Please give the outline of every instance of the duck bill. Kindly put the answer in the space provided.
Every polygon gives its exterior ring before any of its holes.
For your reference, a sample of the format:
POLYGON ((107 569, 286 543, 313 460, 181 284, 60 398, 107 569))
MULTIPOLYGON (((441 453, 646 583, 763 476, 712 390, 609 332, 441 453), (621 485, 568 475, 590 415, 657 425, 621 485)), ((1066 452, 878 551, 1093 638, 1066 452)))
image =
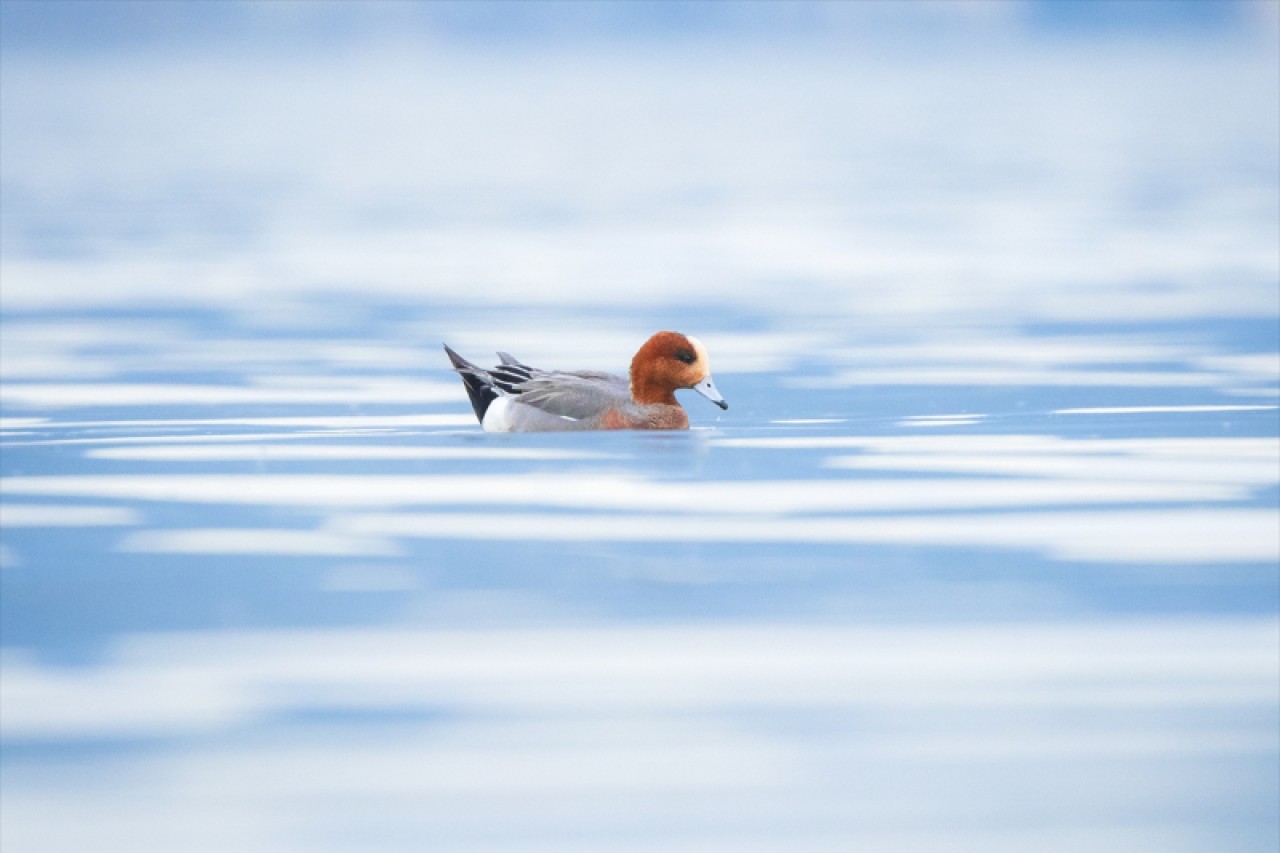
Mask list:
POLYGON ((694 390, 718 406, 723 410, 727 410, 728 404, 715 386, 711 376, 707 375, 704 379, 693 386, 694 390))

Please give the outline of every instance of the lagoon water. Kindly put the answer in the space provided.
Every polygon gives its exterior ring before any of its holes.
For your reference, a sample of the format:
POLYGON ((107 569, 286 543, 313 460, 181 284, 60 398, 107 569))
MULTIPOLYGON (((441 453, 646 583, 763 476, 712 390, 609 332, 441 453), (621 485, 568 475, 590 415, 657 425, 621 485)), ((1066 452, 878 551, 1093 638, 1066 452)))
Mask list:
POLYGON ((211 47, 178 26, 183 51, 127 41, 76 51, 74 28, 42 42, 40 14, 5 10, 0 428, 0 846, 11 851, 692 850, 1272 851, 1280 839, 1280 73, 1272 5, 1243 3, 1214 29, 1069 33, 1022 17, 1055 4, 941 4, 923 30, 912 6, 876 6, 777 36, 757 5, 722 4, 732 38, 601 35, 597 17, 576 21, 592 36, 400 32, 411 5, 371 6, 359 43, 336 52, 322 34, 279 55, 267 35, 353 7, 234 6, 250 24, 216 29, 211 47), (483 363, 501 348, 541 367, 621 369, 647 334, 676 327, 705 341, 728 412, 688 392, 690 432, 493 436, 480 432, 440 343, 483 363))

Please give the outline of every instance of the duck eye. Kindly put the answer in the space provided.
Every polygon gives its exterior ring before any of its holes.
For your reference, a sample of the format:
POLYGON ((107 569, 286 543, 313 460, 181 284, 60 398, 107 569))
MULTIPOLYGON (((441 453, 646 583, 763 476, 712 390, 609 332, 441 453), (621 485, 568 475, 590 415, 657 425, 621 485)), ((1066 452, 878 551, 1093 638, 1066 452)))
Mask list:
POLYGON ((675 358, 685 364, 693 364, 696 360, 696 355, 692 350, 684 348, 677 348, 674 354, 675 358))

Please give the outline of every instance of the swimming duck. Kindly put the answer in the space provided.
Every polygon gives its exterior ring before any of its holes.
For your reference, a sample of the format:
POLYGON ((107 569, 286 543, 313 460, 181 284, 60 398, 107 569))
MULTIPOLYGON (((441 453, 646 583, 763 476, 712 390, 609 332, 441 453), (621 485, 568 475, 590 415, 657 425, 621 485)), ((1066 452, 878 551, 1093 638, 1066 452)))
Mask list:
POLYGON ((523 432, 630 429, 687 429, 690 420, 673 393, 678 389, 693 389, 724 410, 729 406, 713 383, 706 349, 697 338, 668 330, 652 335, 640 348, 631 361, 629 379, 609 373, 590 371, 545 371, 523 364, 507 353, 499 352, 500 364, 492 369, 479 368, 444 345, 453 368, 460 374, 474 410, 485 432, 523 432))

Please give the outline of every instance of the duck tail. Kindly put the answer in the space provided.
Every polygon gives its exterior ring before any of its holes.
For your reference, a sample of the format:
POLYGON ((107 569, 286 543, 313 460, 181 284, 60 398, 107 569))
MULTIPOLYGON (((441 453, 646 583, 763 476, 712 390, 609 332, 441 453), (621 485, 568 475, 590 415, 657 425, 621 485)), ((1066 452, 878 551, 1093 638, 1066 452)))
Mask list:
POLYGON ((445 344, 444 349, 454 369, 461 377, 478 420, 483 423, 485 415, 491 403, 500 395, 487 371, 469 362, 445 344))

